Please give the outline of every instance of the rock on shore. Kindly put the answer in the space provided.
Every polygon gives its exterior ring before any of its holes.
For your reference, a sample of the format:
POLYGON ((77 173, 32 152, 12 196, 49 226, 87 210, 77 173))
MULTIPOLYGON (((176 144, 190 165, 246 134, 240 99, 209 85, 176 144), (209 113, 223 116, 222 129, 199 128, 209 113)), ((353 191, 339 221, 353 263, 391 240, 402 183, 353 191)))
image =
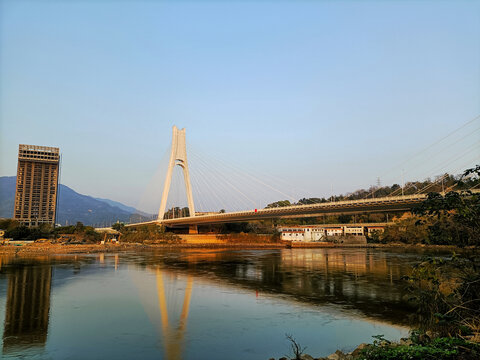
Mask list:
MULTIPOLYGON (((335 351, 337 352, 331 354, 326 357, 315 358, 308 354, 302 354, 300 358, 302 360, 353 360, 359 357, 362 350, 370 345, 363 343, 358 346, 351 352, 345 353, 339 350, 335 351)), ((295 360, 294 356, 290 358, 282 357, 277 360, 295 360)), ((275 358, 271 358, 268 360, 275 360, 275 358)))

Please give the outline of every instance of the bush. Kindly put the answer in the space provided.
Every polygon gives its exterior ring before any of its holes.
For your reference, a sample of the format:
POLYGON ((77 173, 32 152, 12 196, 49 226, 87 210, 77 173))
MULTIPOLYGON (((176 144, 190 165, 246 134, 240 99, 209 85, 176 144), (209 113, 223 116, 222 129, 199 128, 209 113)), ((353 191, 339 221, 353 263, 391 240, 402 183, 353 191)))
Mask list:
POLYGON ((440 336, 470 336, 474 339, 480 340, 480 259, 474 250, 469 256, 460 257, 455 255, 448 259, 440 259, 426 258, 422 263, 415 265, 411 275, 405 278, 409 281, 409 289, 412 294, 411 300, 417 308, 416 319, 422 329, 429 330, 440 336))
POLYGON ((3 220, 0 224, 0 228, 5 228, 5 238, 12 238, 15 240, 35 240, 41 238, 49 238, 53 236, 53 229, 51 225, 47 224, 43 224, 37 227, 30 227, 30 228, 20 224, 16 221, 8 219, 9 220, 3 220))
POLYGON ((176 243, 180 242, 180 237, 174 234, 169 232, 165 232, 164 227, 156 225, 145 225, 140 227, 131 228, 121 227, 121 234, 122 232, 121 241, 124 242, 136 242, 140 243, 147 242, 158 243, 156 242, 167 243, 176 243))
POLYGON ((362 350, 359 359, 372 360, 421 360, 425 359, 446 360, 472 360, 480 358, 480 345, 465 340, 460 338, 450 337, 440 337, 432 339, 425 335, 421 336, 414 332, 410 337, 409 341, 401 343, 392 343, 386 340, 381 336, 377 336, 373 344, 362 350))

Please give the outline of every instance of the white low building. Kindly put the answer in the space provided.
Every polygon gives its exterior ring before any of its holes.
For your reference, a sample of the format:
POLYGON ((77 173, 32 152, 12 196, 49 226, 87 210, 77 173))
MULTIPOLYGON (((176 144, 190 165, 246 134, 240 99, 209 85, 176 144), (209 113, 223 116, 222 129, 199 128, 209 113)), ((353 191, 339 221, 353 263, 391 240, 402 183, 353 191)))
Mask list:
POLYGON ((344 235, 352 235, 357 236, 364 235, 364 227, 362 226, 344 226, 344 235))
POLYGON ((286 230, 282 230, 281 240, 298 241, 305 241, 304 236, 304 232, 303 230, 289 229, 284 229, 286 230))
POLYGON ((359 236, 370 235, 374 232, 383 232, 385 227, 383 224, 351 224, 347 225, 339 224, 335 224, 295 226, 284 226, 278 227, 278 231, 281 232, 281 240, 306 242, 323 241, 327 241, 327 237, 344 236, 359 236))
POLYGON ((317 241, 323 241, 325 237, 325 233, 324 229, 320 227, 310 226, 297 226, 293 227, 282 227, 278 229, 281 233, 281 240, 298 241, 306 242, 317 241))
POLYGON ((325 227, 325 230, 326 236, 339 236, 343 235, 343 228, 341 227, 325 227))

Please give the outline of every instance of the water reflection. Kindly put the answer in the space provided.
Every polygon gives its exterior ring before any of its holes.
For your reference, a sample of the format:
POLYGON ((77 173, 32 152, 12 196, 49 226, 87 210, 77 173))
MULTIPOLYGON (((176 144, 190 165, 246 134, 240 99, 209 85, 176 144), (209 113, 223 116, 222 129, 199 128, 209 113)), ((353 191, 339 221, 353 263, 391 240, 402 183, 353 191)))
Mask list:
POLYGON ((252 251, 200 250, 62 256, 24 259, 16 257, 0 257, 0 284, 7 281, 4 303, 3 355, 16 356, 28 348, 32 355, 44 350, 52 358, 93 358, 87 354, 76 357, 62 351, 70 346, 78 353, 83 352, 82 343, 116 358, 129 358, 142 352, 142 358, 196 359, 199 353, 216 349, 218 355, 208 354, 212 358, 221 358, 221 348, 230 349, 236 346, 235 341, 252 333, 247 350, 266 357, 275 356, 274 344, 261 343, 260 336, 276 333, 281 342, 285 331, 325 339, 326 344, 318 346, 325 352, 338 341, 341 345, 347 331, 352 332, 351 341, 353 346, 386 329, 405 334, 410 310, 405 301, 406 295, 401 277, 409 272, 412 264, 419 260, 419 254, 406 254, 366 249, 285 249, 252 251), (232 339, 219 346, 217 338, 233 333, 232 339), (70 306, 74 301, 82 312, 76 315, 70 306), (84 329, 78 321, 83 318, 88 318, 84 329), (51 313, 57 314, 55 323, 50 319, 51 313), (368 334, 380 326, 382 331, 368 334), (70 323, 75 323, 78 329, 73 329, 70 323), (331 311, 343 315, 329 315, 331 311), (145 323, 142 312, 150 324, 145 323), (51 301, 52 291, 56 300, 51 301), (349 319, 350 325, 341 319, 349 319))
MULTIPOLYGON (((162 256, 162 264, 177 271, 183 271, 208 280, 241 287, 257 292, 278 295, 297 301, 315 304, 335 304, 341 306, 343 310, 359 313, 364 316, 393 324, 409 325, 409 316, 411 309, 406 302, 407 293, 401 278, 409 273, 412 264, 420 258, 417 254, 399 254, 362 249, 284 249, 272 251, 237 252, 233 251, 188 251, 162 256)), ((145 262, 158 264, 159 254, 151 254, 146 257, 145 262)))
MULTIPOLYGON (((184 344, 183 343, 187 323, 190 304, 193 285, 193 278, 188 276, 182 308, 179 321, 176 328, 173 327, 169 319, 164 280, 164 274, 160 269, 156 269, 156 279, 159 308, 161 316, 162 332, 166 358, 170 360, 178 359, 182 358, 183 348, 184 344)), ((170 305, 176 305, 174 303, 170 305)))
POLYGON ((33 346, 42 347, 46 344, 48 330, 50 306, 50 299, 52 272, 52 267, 48 265, 33 267, 31 263, 18 263, 13 265, 8 273, 8 284, 3 337, 3 353, 6 354, 17 350, 26 346, 32 347, 33 346))

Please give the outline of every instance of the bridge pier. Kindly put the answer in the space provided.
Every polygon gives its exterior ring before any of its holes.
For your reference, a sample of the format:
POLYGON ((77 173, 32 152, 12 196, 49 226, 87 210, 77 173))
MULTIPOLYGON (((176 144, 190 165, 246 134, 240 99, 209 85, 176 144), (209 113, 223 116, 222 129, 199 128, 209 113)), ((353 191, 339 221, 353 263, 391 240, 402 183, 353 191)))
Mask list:
POLYGON ((196 225, 189 225, 189 229, 188 233, 191 234, 198 234, 198 226, 196 225))

